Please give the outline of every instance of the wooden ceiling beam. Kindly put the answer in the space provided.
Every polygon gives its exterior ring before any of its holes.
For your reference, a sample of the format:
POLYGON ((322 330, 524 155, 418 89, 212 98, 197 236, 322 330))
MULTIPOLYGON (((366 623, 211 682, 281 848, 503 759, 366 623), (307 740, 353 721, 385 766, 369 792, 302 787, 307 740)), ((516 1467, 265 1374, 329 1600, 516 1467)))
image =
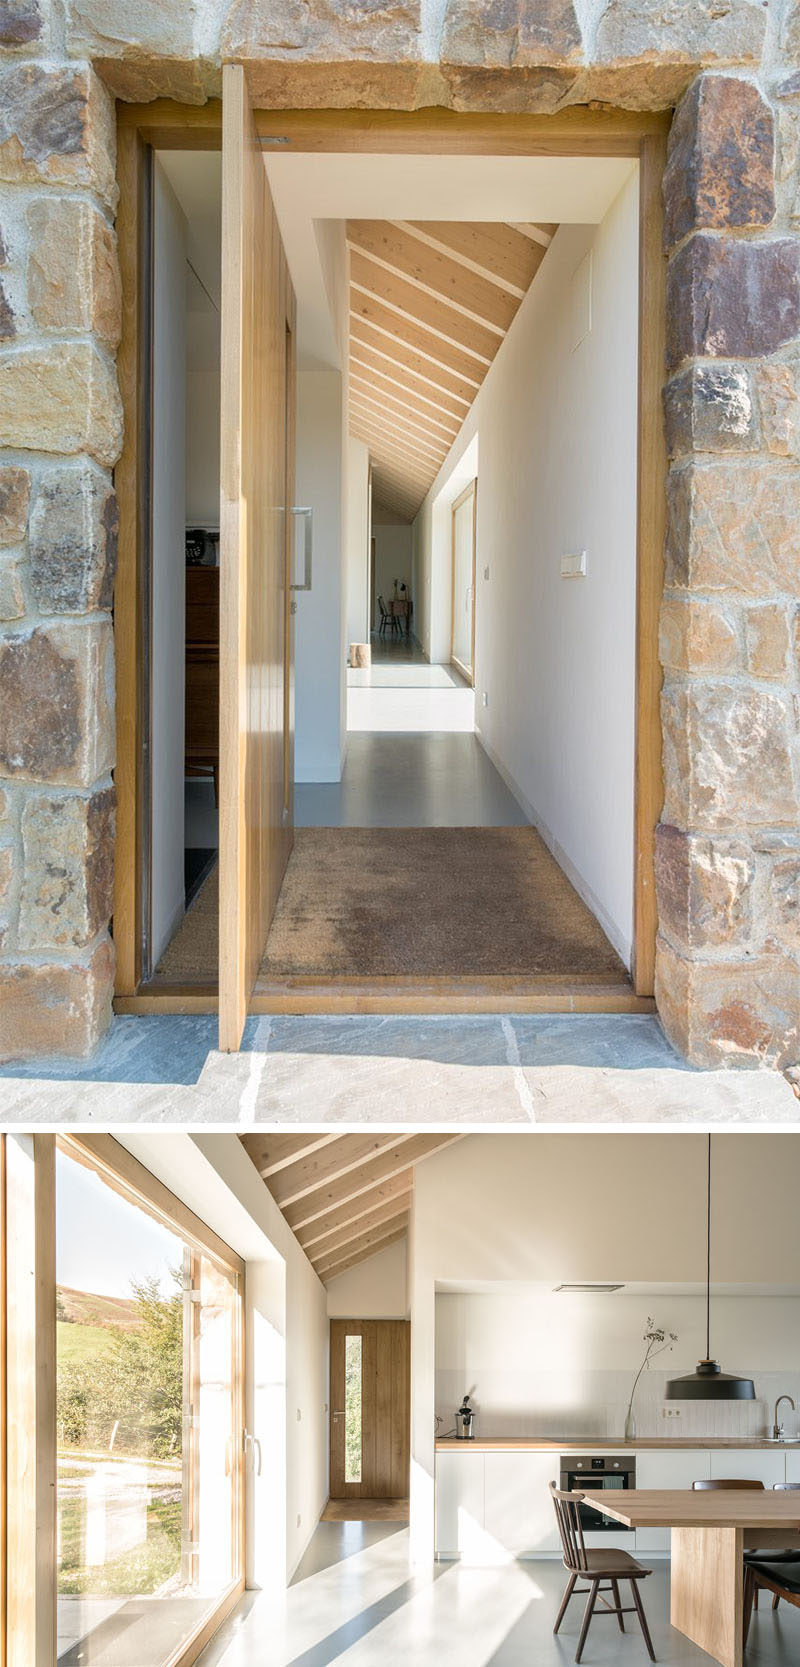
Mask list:
POLYGON ((243 1144, 264 1180, 293 1161, 303 1153, 309 1153, 328 1144, 338 1137, 334 1133, 304 1135, 266 1132, 242 1135, 243 1144))
POLYGON ((437 476, 431 471, 437 469, 435 464, 430 465, 424 475, 420 475, 414 470, 408 468, 405 459, 394 451, 386 448, 385 444, 374 435, 372 441, 372 455, 379 478, 388 480, 389 485, 412 499, 418 493, 420 504, 430 488, 431 482, 437 476))
POLYGON ((414 284, 357 250, 352 250, 350 266, 351 288, 378 298, 381 303, 404 316, 412 323, 421 324, 443 340, 461 348, 465 347, 487 365, 492 362, 502 339, 502 333, 472 319, 442 299, 431 296, 414 284))
POLYGON ((403 514, 413 518, 424 495, 424 487, 410 485, 404 478, 401 482, 387 467, 376 461, 374 493, 374 503, 392 509, 400 508, 403 514))
POLYGON ((417 448, 445 457, 458 434, 443 433, 435 429, 409 408, 392 405, 379 392, 358 381, 351 381, 349 393, 349 408, 359 407, 363 411, 373 414, 380 423, 391 427, 401 439, 413 440, 417 448))
POLYGON ((305 1250, 313 1265, 330 1259, 332 1255, 362 1236, 375 1230, 390 1231, 401 1223, 407 1224, 412 1193, 408 1192, 367 1212, 356 1220, 351 1219, 348 1223, 329 1233, 305 1250))
POLYGON ((385 335, 392 341, 418 352, 434 366, 443 367, 477 389, 485 375, 491 360, 475 356, 462 346, 430 331, 413 319, 384 305, 378 297, 367 291, 352 287, 350 297, 351 320, 362 322, 385 335))
POLYGON ((450 446, 460 430, 464 418, 455 418, 442 413, 435 414, 420 403, 412 393, 405 397, 376 373, 370 374, 356 365, 351 365, 350 376, 350 388, 362 395, 366 393, 388 411, 392 411, 403 420, 413 420, 416 426, 442 438, 450 446))
POLYGON ((415 402, 422 402, 433 411, 454 419, 460 424, 467 415, 470 402, 457 399, 417 376, 400 365, 351 338, 350 347, 350 365, 357 368, 369 378, 381 377, 381 384, 395 390, 397 395, 410 394, 415 402))
POLYGON ((399 420, 390 413, 382 415, 375 402, 359 395, 357 399, 351 401, 351 410, 353 418, 368 426, 371 432, 382 435, 387 445, 391 445, 397 448, 400 454, 405 453, 426 467, 433 466, 438 470, 450 450, 446 442, 440 443, 431 439, 424 432, 416 430, 413 424, 399 420))
POLYGON ((504 222, 464 222, 433 221, 408 223, 418 236, 433 240, 454 258, 476 267, 479 272, 492 276, 494 281, 508 288, 519 300, 523 299, 542 257, 539 247, 509 224, 504 222))
POLYGON ((557 224, 543 224, 515 222, 509 224, 519 233, 530 240, 546 249, 549 245, 557 229, 557 224))
POLYGON ((477 390, 476 384, 461 377, 424 354, 417 351, 361 318, 351 315, 350 324, 350 342, 351 352, 355 344, 361 352, 365 349, 396 369, 401 374, 410 374, 439 394, 443 393, 460 402, 465 409, 469 409, 477 390))
POLYGON ((379 1233, 365 1236, 364 1240, 351 1245, 348 1255, 319 1265, 315 1270, 321 1281, 325 1283, 403 1239, 407 1239, 408 1222, 385 1235, 379 1233))
POLYGON ((303 1155, 270 1178, 268 1184, 273 1197, 281 1209, 314 1195, 321 1188, 336 1182, 371 1159, 388 1150, 393 1152, 401 1146, 406 1137, 390 1131, 384 1134, 341 1135, 323 1147, 303 1155))
POLYGON ((392 221, 347 221, 347 240, 351 249, 366 255, 393 276, 406 280, 437 303, 443 301, 468 320, 503 337, 513 321, 521 297, 509 294, 491 279, 473 272, 461 262, 408 232, 397 230, 392 221))
POLYGON ((395 1146, 315 1191, 312 1197, 303 1198, 287 1206, 283 1212, 288 1224, 294 1231, 352 1198, 360 1197, 374 1186, 438 1151, 460 1138, 459 1134, 437 1134, 418 1135, 397 1141, 395 1146))
POLYGON ((413 1190, 414 1178, 413 1168, 409 1167, 384 1180, 361 1195, 333 1208, 296 1230, 296 1238, 306 1253, 329 1233, 358 1222, 381 1206, 392 1207, 413 1190))

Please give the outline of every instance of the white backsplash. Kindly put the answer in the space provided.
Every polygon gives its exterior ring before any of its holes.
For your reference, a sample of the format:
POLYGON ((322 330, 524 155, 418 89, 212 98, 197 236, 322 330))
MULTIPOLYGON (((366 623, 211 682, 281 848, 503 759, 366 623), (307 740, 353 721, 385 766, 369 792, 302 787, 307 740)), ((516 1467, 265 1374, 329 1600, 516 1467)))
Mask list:
MULTIPOLYGON (((444 1434, 454 1427, 454 1414, 467 1390, 477 1411, 475 1433, 484 1436, 540 1436, 558 1439, 622 1437, 634 1373, 603 1371, 561 1373, 490 1370, 466 1382, 462 1373, 446 1369, 436 1369, 436 1412, 441 1420, 440 1433, 444 1434)), ((752 1373, 757 1397, 756 1401, 664 1401, 664 1390, 671 1372, 652 1370, 640 1379, 633 1405, 637 1436, 671 1439, 729 1438, 758 1439, 772 1432, 775 1399, 782 1394, 790 1394, 800 1410, 800 1372, 752 1373), (661 1414, 665 1406, 678 1415, 667 1418, 661 1414)), ((787 1435, 800 1437, 800 1417, 785 1403, 780 1412, 787 1435)))

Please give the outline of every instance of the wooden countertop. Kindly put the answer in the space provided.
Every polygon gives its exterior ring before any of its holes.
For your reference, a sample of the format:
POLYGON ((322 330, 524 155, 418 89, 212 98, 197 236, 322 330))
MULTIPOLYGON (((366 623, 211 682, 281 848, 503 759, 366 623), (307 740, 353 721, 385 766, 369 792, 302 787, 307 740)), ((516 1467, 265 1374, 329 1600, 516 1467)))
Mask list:
POLYGON ((557 1452, 562 1454, 648 1450, 776 1450, 800 1448, 800 1438, 778 1443, 760 1438, 708 1438, 661 1437, 627 1440, 623 1437, 616 1439, 590 1437, 582 1441, 532 1437, 481 1437, 468 1441, 450 1437, 438 1437, 434 1445, 437 1452, 459 1450, 477 1452, 557 1452))
POLYGON ((800 1534, 800 1502, 795 1494, 767 1490, 694 1491, 688 1490, 622 1490, 612 1496, 608 1491, 594 1492, 587 1490, 583 1497, 605 1515, 629 1527, 704 1527, 715 1528, 738 1527, 753 1529, 788 1529, 800 1534))

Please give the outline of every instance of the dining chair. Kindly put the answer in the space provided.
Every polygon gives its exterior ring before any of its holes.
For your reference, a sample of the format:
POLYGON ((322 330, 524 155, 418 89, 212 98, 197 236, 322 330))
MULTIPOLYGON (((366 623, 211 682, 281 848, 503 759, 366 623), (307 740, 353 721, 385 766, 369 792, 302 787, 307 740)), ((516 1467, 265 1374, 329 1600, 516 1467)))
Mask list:
POLYGON ((753 1610, 757 1605, 758 1592, 763 1589, 772 1592, 774 1610, 782 1599, 795 1607, 800 1608, 800 1557, 795 1551, 794 1555, 763 1553, 758 1560, 748 1561, 745 1571, 744 1609, 744 1643, 746 1644, 753 1610))
POLYGON ((557 1635, 572 1595, 588 1596, 575 1657, 576 1663, 580 1663, 590 1624, 594 1615, 604 1613, 616 1615, 620 1631, 625 1632, 623 1616, 636 1612, 650 1659, 656 1660, 638 1583, 652 1573, 623 1549, 586 1550, 579 1508, 584 1495, 558 1490, 552 1481, 549 1485, 562 1546, 564 1567, 569 1577, 553 1629, 557 1635), (618 1582, 629 1581, 634 1607, 622 1607, 618 1582), (589 1583, 580 1588, 576 1582, 582 1578, 589 1583), (607 1602, 606 1592, 611 1592, 613 1603, 607 1602), (602 1607, 597 1609, 598 1598, 602 1607))
POLYGON ((385 635, 390 620, 390 616, 383 598, 380 594, 377 599, 380 617, 379 635, 385 635))
MULTIPOLYGON (((798 1559, 797 1549, 772 1552, 768 1560, 772 1564, 790 1564, 798 1559)), ((773 1485, 773 1491, 800 1492, 800 1482, 778 1482, 773 1485)), ((773 1596, 772 1608, 774 1612, 779 1606, 781 1594, 776 1591, 773 1596)), ((758 1588, 756 1587, 754 1601, 756 1609, 758 1606, 758 1588)))

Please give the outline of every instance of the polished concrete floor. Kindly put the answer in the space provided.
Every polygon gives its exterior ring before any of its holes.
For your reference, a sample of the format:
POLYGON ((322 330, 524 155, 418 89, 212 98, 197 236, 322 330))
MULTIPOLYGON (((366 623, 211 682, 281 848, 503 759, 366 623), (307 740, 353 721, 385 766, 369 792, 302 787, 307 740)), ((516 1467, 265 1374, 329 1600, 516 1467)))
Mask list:
MULTIPOLYGON (((409 1568, 407 1533, 376 1524, 321 1524, 287 1593, 276 1599, 249 1596, 200 1659, 201 1667, 350 1667, 392 1667, 407 1660, 415 1667, 565 1667, 573 1661, 581 1619, 581 1601, 573 1601, 557 1638, 551 1630, 566 1577, 557 1559, 518 1563, 486 1570, 448 1563, 420 1570, 409 1568)), ((708 1667, 710 1658, 669 1625, 669 1582, 667 1562, 655 1560, 642 1592, 659 1667, 708 1667)), ((782 1606, 776 1616, 765 1605, 753 1621, 745 1667, 795 1667, 800 1655, 800 1611, 782 1606)), ((600 1616, 592 1625, 582 1661, 588 1667, 648 1667, 648 1659, 635 1618, 626 1618, 626 1635, 621 1636, 613 1619, 600 1616)))

